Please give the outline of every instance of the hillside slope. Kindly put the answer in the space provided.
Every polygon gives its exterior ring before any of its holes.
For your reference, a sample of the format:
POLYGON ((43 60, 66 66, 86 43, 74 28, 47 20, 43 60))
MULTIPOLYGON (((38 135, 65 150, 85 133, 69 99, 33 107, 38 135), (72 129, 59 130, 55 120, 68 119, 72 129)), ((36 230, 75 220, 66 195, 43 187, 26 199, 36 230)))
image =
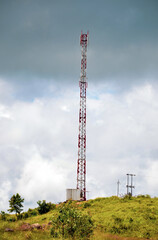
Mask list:
MULTIPOLYGON (((85 202, 77 203, 73 202, 69 205, 79 209, 84 213, 91 216, 94 222, 94 233, 91 239, 97 239, 95 240, 106 239, 158 239, 158 198, 151 198, 148 196, 139 196, 130 198, 126 197, 122 198, 115 197, 105 198, 99 198, 85 202)), ((28 217, 28 218, 12 222, 12 219, 16 217, 12 215, 7 216, 7 220, 0 220, 0 240, 17 239, 15 240, 30 239, 36 239, 40 240, 49 239, 54 239, 50 234, 51 222, 52 217, 56 218, 58 214, 58 210, 63 203, 58 205, 55 209, 46 214, 35 216, 28 217), (26 223, 31 224, 35 223, 39 223, 42 227, 41 229, 37 229, 25 231, 22 231, 21 226, 26 223), (14 232, 5 232, 6 228, 14 229, 14 232)))

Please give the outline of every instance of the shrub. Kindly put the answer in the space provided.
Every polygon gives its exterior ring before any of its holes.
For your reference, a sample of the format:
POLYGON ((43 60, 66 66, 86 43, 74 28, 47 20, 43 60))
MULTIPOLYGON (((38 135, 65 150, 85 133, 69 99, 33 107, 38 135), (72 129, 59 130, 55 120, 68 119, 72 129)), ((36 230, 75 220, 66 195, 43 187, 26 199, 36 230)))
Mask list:
POLYGON ((92 205, 88 202, 85 202, 83 206, 85 208, 90 207, 92 205))
POLYGON ((147 239, 150 239, 151 237, 150 231, 149 233, 148 231, 144 233, 143 236, 144 237, 147 239))
POLYGON ((27 214, 28 212, 28 216, 37 216, 38 215, 38 211, 35 209, 30 209, 29 207, 27 214))
POLYGON ((22 220, 23 219, 23 215, 22 214, 18 214, 17 216, 17 220, 22 220))
POLYGON ((16 218, 15 217, 11 217, 7 220, 10 222, 15 222, 16 220, 16 218))
POLYGON ((85 239, 89 239, 91 234, 93 233, 93 223, 91 217, 88 215, 83 215, 82 212, 73 207, 69 204, 69 205, 62 206, 59 211, 59 214, 57 218, 52 221, 53 222, 53 226, 51 229, 51 235, 55 237, 56 237, 59 235, 60 235, 65 238, 69 238, 85 239))
POLYGON ((58 238, 58 231, 57 233, 54 227, 52 227, 50 233, 53 238, 58 238))
POLYGON ((121 200, 121 201, 125 202, 129 200, 132 200, 132 198, 131 194, 128 194, 124 195, 124 196, 121 200))
POLYGON ((143 195, 139 194, 141 195, 137 195, 137 198, 149 198, 150 200, 151 196, 147 194, 145 195, 143 195))
POLYGON ((111 233, 116 234, 126 234, 134 230, 135 226, 135 224, 133 218, 131 217, 124 218, 123 216, 121 217, 116 216, 112 215, 111 223, 109 225, 108 229, 111 233))
POLYGON ((24 220, 25 219, 29 217, 29 216, 28 212, 24 212, 23 215, 24 220))
POLYGON ((95 202, 99 202, 103 200, 104 198, 99 197, 94 200, 95 202))
POLYGON ((37 209, 39 213, 39 214, 43 214, 49 212, 51 210, 52 204, 50 203, 46 203, 46 201, 44 200, 42 201, 38 201, 37 203, 39 206, 37 209))
POLYGON ((6 213, 3 211, 1 211, 1 219, 5 221, 6 219, 6 213))
POLYGON ((56 209, 56 204, 50 203, 49 203, 51 207, 50 206, 50 210, 52 210, 56 209))

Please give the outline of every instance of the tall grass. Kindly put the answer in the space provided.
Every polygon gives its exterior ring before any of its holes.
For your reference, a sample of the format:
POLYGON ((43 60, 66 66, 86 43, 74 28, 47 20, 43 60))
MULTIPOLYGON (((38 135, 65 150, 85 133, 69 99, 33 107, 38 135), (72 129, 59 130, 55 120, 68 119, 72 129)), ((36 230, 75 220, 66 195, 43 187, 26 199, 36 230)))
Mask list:
MULTIPOLYGON (((99 198, 78 204, 76 202, 72 202, 72 206, 80 209, 84 213, 88 213, 92 218, 94 222, 94 234, 91 238, 91 240, 112 239, 129 239, 134 239, 135 237, 139 239, 158 239, 158 198, 151 198, 147 195, 148 196, 141 196, 129 198, 128 197, 120 198, 116 197, 104 198, 99 198), (117 234, 117 238, 115 237, 117 234)), ((58 216, 58 207, 54 210, 53 210, 46 214, 31 217, 17 221, 13 222, 9 222, 8 219, 15 216, 8 216, 6 221, 0 219, 0 240, 8 240, 13 239, 17 240, 34 239, 43 240, 48 239, 52 239, 50 233, 50 229, 40 230, 36 230, 24 232, 18 230, 20 225, 21 225, 25 222, 31 223, 47 224, 51 220, 52 216, 58 216), (5 228, 11 228, 16 231, 10 233, 4 232, 5 228)))

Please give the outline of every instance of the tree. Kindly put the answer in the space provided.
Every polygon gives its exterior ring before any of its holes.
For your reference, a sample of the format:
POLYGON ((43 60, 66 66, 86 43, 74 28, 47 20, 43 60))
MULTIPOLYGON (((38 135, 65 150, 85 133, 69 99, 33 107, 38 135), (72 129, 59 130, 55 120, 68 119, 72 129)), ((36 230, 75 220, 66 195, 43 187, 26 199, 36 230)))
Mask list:
POLYGON ((39 206, 37 209, 39 213, 39 214, 43 214, 49 212, 51 209, 51 203, 46 203, 46 201, 44 200, 42 201, 38 201, 37 203, 39 206))
POLYGON ((18 193, 15 195, 13 195, 9 201, 9 205, 10 209, 7 210, 10 212, 16 212, 16 215, 21 213, 23 207, 22 203, 24 202, 24 198, 23 200, 20 195, 18 193))

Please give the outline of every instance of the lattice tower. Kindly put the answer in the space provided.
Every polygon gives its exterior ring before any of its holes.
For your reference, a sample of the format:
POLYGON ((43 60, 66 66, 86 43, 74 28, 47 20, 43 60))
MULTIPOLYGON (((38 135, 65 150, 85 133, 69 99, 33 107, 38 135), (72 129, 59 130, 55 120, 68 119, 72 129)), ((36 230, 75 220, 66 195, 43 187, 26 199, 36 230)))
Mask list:
POLYGON ((86 200, 86 95, 87 81, 86 77, 87 59, 87 53, 88 35, 88 31, 86 35, 81 32, 80 40, 81 50, 81 72, 79 84, 80 90, 80 100, 79 119, 79 126, 78 145, 78 153, 77 172, 77 189, 80 189, 80 199, 84 201, 86 200))

